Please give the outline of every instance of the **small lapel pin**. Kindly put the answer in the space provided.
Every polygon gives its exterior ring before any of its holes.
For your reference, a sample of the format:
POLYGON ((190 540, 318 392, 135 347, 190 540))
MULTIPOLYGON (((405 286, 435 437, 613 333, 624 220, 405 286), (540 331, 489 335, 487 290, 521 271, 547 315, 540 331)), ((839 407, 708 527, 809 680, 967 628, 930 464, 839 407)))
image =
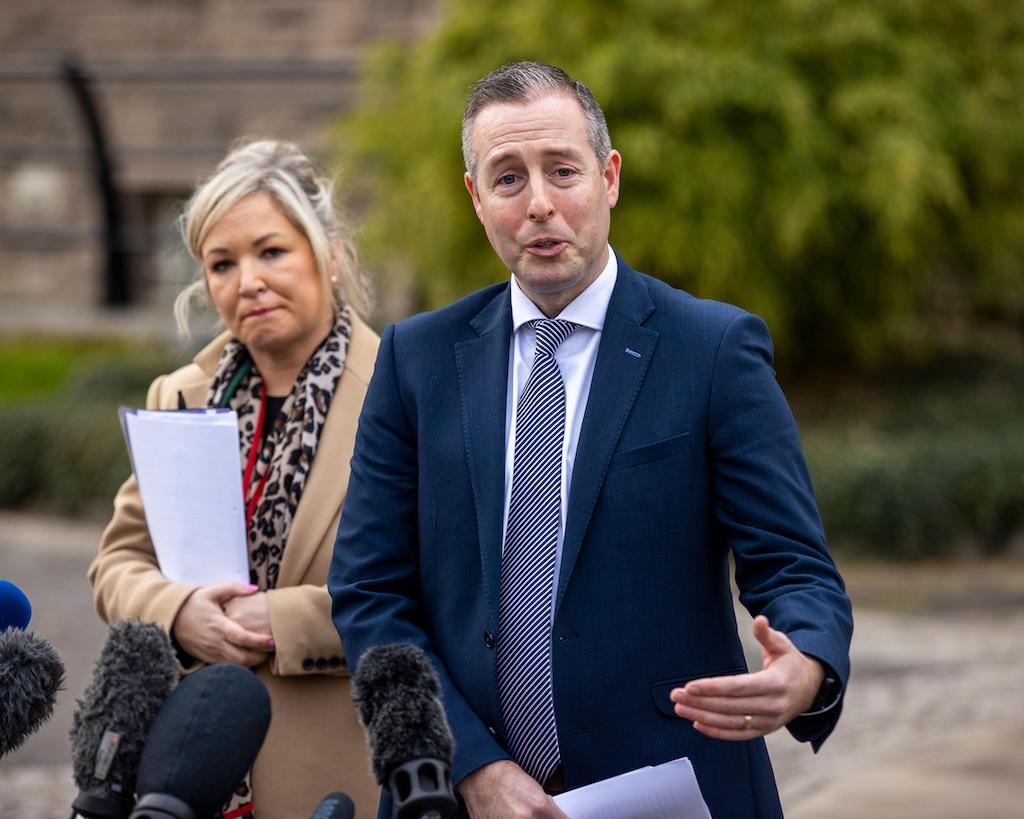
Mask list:
POLYGON ((625 352, 630 355, 637 358, 641 358, 641 354, 627 347, 625 348, 625 352))

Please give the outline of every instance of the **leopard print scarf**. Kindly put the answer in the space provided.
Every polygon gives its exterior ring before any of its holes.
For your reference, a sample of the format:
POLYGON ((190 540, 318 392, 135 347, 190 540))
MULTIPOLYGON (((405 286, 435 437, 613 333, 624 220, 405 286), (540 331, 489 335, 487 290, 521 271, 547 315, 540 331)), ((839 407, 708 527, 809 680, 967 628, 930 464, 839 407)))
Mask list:
MULTIPOLYGON (((265 591, 276 587, 292 521, 304 489, 330 405, 344 366, 352 330, 351 315, 347 305, 339 313, 331 329, 297 378, 277 417, 264 419, 272 427, 257 455, 255 471, 250 484, 250 497, 263 477, 267 475, 262 496, 254 512, 247 534, 249 554, 250 582, 265 591)), ((254 366, 240 383, 227 404, 238 413, 241 468, 245 468, 253 445, 259 416, 263 381, 254 366)), ((222 352, 207 398, 207 406, 219 406, 232 379, 250 356, 241 341, 231 338, 222 352)), ((250 772, 223 808, 222 816, 254 818, 252 811, 250 772)))
MULTIPOLYGON (((276 587, 282 558, 291 524, 304 489, 331 401, 343 368, 351 335, 351 318, 346 306, 340 312, 332 328, 296 380, 277 418, 265 420, 272 428, 257 456, 256 469, 251 481, 250 494, 254 493, 263 475, 267 475, 263 493, 247 533, 251 582, 264 591, 276 587)), ((254 441, 260 410, 262 379, 254 366, 230 399, 228 406, 238 413, 241 465, 247 464, 254 441)), ((224 348, 208 395, 207 406, 218 406, 232 377, 249 355, 238 339, 232 338, 224 348)))

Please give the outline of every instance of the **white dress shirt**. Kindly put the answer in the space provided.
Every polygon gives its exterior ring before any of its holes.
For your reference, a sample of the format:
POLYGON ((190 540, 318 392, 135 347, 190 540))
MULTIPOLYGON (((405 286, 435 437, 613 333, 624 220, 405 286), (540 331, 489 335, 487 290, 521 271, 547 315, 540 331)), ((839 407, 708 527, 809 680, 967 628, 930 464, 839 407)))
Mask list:
MULTIPOLYGON (((617 262, 613 251, 608 247, 608 263, 599 276, 556 317, 577 324, 577 328, 556 350, 555 357, 565 385, 566 401, 566 427, 564 435, 560 497, 561 510, 553 587, 553 594, 558 584, 568 500, 576 451, 591 384, 600 339, 610 299, 617 277, 617 262)), ((515 422, 519 398, 527 382, 533 365, 536 333, 530 321, 547 318, 520 288, 513 274, 510 287, 513 330, 510 346, 505 434, 506 446, 505 473, 505 490, 502 539, 504 545, 513 480, 515 441, 515 422)))

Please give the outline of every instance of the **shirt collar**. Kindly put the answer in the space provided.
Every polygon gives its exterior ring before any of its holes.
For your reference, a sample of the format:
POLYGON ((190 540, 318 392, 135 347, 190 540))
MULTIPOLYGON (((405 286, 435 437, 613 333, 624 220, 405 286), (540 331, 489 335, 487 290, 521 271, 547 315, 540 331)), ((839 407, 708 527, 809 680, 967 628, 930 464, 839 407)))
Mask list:
MULTIPOLYGON (((597 331, 602 330, 611 296, 617 277, 617 261, 614 251, 608 245, 608 262, 600 274, 589 286, 564 308, 557 317, 597 331)), ((518 331, 522 325, 534 320, 547 318, 520 288, 516 277, 512 274, 510 291, 513 325, 513 332, 518 331)))

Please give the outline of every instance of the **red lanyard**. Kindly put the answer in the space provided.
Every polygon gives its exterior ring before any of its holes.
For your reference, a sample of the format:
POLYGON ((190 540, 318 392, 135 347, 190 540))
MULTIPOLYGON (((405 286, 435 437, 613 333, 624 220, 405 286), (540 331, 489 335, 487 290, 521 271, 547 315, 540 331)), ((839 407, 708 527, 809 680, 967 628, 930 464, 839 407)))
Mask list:
MULTIPOLYGON (((261 386, 261 405, 259 417, 254 435, 246 468, 243 477, 243 497, 248 497, 259 452, 263 445, 262 436, 266 416, 267 392, 265 382, 261 386)), ((265 484, 269 475, 270 470, 269 465, 260 480, 252 497, 246 505, 246 532, 248 532, 251 525, 253 515, 263 494, 265 484)))

